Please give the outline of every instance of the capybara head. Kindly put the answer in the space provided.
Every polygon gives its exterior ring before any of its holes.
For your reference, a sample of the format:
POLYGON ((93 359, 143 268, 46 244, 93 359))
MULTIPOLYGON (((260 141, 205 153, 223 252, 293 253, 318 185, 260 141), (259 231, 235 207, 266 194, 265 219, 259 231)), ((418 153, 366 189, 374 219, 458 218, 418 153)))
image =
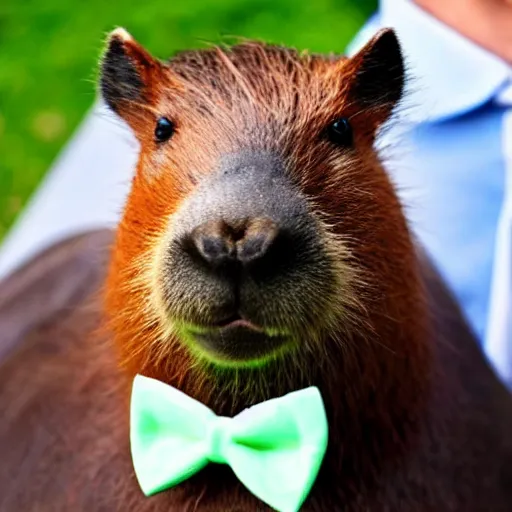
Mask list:
POLYGON ((378 129, 389 117, 403 92, 404 72, 400 48, 393 30, 381 31, 353 58, 313 55, 254 42, 180 53, 166 63, 153 58, 123 29, 112 32, 102 64, 101 91, 108 106, 129 123, 140 143, 141 152, 133 184, 118 232, 107 285, 107 310, 123 361, 132 373, 138 372, 176 383, 193 367, 197 374, 233 375, 239 388, 250 386, 248 378, 273 365, 275 381, 284 378, 293 389, 295 374, 302 381, 313 382, 315 372, 332 363, 349 380, 366 377, 377 391, 394 364, 416 368, 411 362, 423 350, 418 340, 423 315, 414 251, 401 208, 373 145, 378 129))

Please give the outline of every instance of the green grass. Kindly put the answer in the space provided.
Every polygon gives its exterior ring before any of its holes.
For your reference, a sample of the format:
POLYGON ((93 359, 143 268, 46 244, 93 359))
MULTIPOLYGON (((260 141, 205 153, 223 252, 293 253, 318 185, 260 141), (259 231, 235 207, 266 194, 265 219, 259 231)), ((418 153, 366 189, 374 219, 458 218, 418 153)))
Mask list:
POLYGON ((157 57, 166 58, 179 49, 203 46, 205 41, 216 42, 227 36, 242 36, 323 52, 342 52, 350 39, 375 7, 376 0, 155 0, 118 2, 101 0, 0 0, 0 240, 94 100, 97 62, 106 33, 117 26, 124 26, 157 57))

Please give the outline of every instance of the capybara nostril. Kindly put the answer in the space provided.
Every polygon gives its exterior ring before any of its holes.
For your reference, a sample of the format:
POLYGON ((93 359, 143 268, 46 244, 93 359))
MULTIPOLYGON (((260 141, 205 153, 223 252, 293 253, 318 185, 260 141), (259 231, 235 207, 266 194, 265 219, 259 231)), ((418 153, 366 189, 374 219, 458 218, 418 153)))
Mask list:
POLYGON ((223 220, 216 220, 204 223, 194 229, 191 237, 194 247, 203 260, 214 266, 220 265, 236 258, 236 248, 232 230, 223 220))
POLYGON ((278 232, 278 227, 276 223, 270 219, 266 218, 258 218, 248 223, 243 237, 236 242, 237 254, 237 259, 244 265, 261 258, 265 255, 277 236, 278 232))
POLYGON ((202 259, 213 266, 218 266, 230 262, 245 265, 263 257, 267 252, 277 236, 278 230, 277 224, 269 218, 256 218, 237 222, 229 223, 223 220, 209 221, 195 228, 192 233, 191 239, 195 249, 202 259))

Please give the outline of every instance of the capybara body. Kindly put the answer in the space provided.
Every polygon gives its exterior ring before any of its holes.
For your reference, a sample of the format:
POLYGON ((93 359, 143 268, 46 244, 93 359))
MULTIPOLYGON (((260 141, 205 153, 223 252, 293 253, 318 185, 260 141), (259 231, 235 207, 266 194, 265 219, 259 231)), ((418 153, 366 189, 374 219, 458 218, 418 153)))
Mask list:
POLYGON ((128 121, 142 145, 139 163, 121 223, 111 245, 105 232, 87 234, 44 253, 9 278, 0 290, 0 332, 7 337, 0 370, 1 450, 0 510, 267 511, 267 507, 244 488, 227 466, 213 464, 178 486, 148 498, 143 495, 135 478, 129 450, 129 397, 132 378, 137 372, 173 385, 223 415, 231 416, 251 405, 313 384, 320 389, 329 421, 329 444, 318 478, 302 511, 459 511, 512 510, 512 398, 487 365, 454 300, 410 234, 399 201, 373 147, 377 130, 388 118, 402 94, 404 75, 399 46, 392 31, 382 32, 352 59, 301 55, 291 50, 254 43, 180 54, 166 64, 156 61, 123 30, 111 36, 102 67, 102 93, 109 107, 128 121), (34 296, 46 297, 37 308, 27 306, 34 296))

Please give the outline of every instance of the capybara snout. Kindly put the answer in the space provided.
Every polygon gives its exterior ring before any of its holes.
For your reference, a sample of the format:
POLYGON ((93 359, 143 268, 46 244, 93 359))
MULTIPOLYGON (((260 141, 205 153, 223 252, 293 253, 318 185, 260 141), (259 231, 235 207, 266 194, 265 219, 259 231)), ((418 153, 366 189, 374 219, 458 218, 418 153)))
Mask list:
POLYGON ((222 355, 244 360, 266 355, 286 343, 293 343, 308 330, 317 329, 319 315, 326 305, 314 308, 325 296, 325 291, 335 282, 334 269, 318 223, 303 194, 291 178, 285 162, 274 154, 262 151, 242 151, 221 158, 217 169, 207 174, 192 193, 187 196, 170 220, 157 264, 157 287, 162 293, 161 302, 174 323, 179 323, 186 336, 196 342, 200 332, 199 345, 222 355), (211 336, 218 336, 222 346, 216 349, 211 336), (248 338, 256 342, 252 350, 247 342, 248 338), (316 312, 308 318, 307 310, 316 312))

